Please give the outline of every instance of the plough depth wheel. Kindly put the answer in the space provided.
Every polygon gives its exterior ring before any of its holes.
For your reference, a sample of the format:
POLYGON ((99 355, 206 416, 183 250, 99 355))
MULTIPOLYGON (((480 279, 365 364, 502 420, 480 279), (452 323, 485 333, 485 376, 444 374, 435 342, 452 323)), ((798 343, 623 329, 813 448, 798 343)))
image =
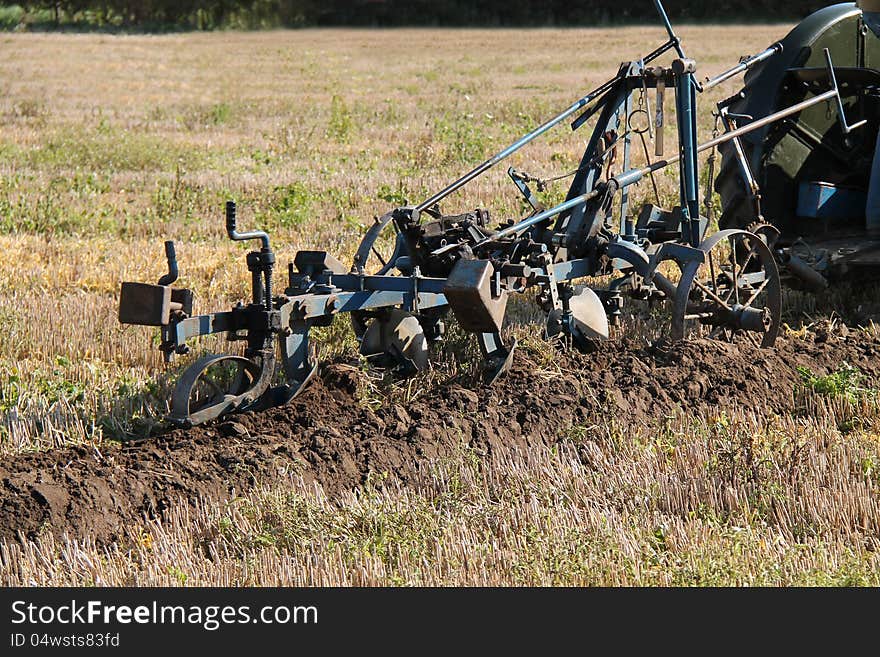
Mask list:
POLYGON ((732 229, 719 231, 703 241, 699 248, 706 254, 703 262, 693 261, 684 266, 674 301, 672 325, 672 339, 680 340, 699 327, 704 327, 708 337, 730 341, 737 335, 745 335, 757 346, 768 347, 773 345, 779 332, 781 311, 781 285, 777 265, 770 249, 763 239, 748 231, 732 229))
POLYGON ((262 364, 241 356, 225 354, 213 354, 202 357, 189 366, 173 390, 170 420, 181 425, 196 425, 234 410, 243 410, 256 402, 267 390, 272 377, 275 361, 272 357, 264 358, 262 364))
MULTIPOLYGON (((405 252, 404 240, 393 220, 393 212, 389 212, 381 217, 377 217, 362 239, 354 256, 353 271, 361 271, 370 275, 394 275, 397 258, 405 252)), ((364 336, 369 322, 366 313, 359 311, 350 313, 350 319, 353 330, 359 342, 364 336)))

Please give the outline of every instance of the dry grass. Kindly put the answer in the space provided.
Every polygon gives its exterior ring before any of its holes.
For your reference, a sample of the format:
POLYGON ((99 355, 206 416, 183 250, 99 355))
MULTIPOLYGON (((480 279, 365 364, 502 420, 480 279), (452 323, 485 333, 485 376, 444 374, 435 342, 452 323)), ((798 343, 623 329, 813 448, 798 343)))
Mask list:
MULTIPOLYGON (((664 36, 658 28, 511 31, 347 30, 162 36, 0 35, 0 250, 10 255, 0 266, 0 454, 102 441, 141 431, 163 413, 169 377, 148 331, 116 324, 115 297, 120 280, 154 280, 163 270, 161 239, 177 239, 183 283, 197 291, 197 311, 223 308, 248 293, 242 246, 224 240, 221 213, 226 198, 238 199, 242 224, 269 228, 282 263, 302 248, 321 247, 347 261, 371 217, 404 200, 418 201, 614 73, 618 63, 651 50, 664 36)), ((666 426, 643 428, 635 437, 611 426, 573 436, 555 453, 537 451, 483 464, 465 452, 455 461, 432 464, 417 488, 375 486, 335 501, 296 482, 228 503, 208 499, 194 515, 178 509, 165 524, 132 528, 131 544, 107 549, 50 538, 0 546, 0 581, 4 584, 513 584, 877 584, 878 447, 873 420, 839 433, 852 408, 829 409, 812 399, 828 418, 677 418, 666 426)), ((705 74, 714 73, 781 37, 788 26, 682 27, 686 48, 705 74)), ((511 164, 537 175, 552 175, 575 167, 588 133, 561 129, 512 158, 511 164)), ((464 190, 446 209, 489 207, 497 218, 519 215, 519 201, 501 169, 464 190)), ((714 89, 702 105, 701 134, 712 131, 708 107, 735 86, 714 89)), ((658 180, 665 200, 674 195, 675 178, 664 174, 658 180)), ((533 316, 523 308, 513 318, 520 324, 533 316)), ((651 186, 644 182, 635 196, 649 198, 651 186)), ((564 182, 550 196, 564 195, 564 182)))

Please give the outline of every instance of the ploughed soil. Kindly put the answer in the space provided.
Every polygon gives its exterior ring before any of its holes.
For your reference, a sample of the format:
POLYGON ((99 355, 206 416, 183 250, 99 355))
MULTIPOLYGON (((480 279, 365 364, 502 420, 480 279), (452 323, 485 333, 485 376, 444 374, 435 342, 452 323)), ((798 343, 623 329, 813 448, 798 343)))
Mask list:
POLYGON ((373 412, 358 400, 360 370, 341 362, 322 366, 320 376, 300 397, 282 407, 239 415, 188 430, 174 430, 135 444, 67 448, 0 459, 0 538, 33 537, 44 531, 107 542, 125 538, 125 528, 159 516, 173 505, 198 503, 199 498, 237 495, 257 484, 273 482, 293 470, 321 484, 331 495, 362 485, 370 473, 386 473, 406 484, 426 461, 452 454, 464 442, 482 454, 501 449, 554 443, 574 424, 600 422, 603 414, 615 413, 620 423, 650 424, 676 407, 695 411, 734 406, 766 413, 794 411, 796 389, 802 382, 797 365, 819 374, 836 370, 844 361, 859 368, 873 381, 880 372, 880 341, 843 329, 843 335, 812 334, 806 339, 780 338, 773 349, 761 350, 742 342, 734 344, 699 340, 671 345, 612 342, 596 354, 560 353, 551 367, 540 366, 541 358, 525 349, 517 350, 511 371, 491 388, 463 378, 437 384, 407 405, 388 404, 373 412))

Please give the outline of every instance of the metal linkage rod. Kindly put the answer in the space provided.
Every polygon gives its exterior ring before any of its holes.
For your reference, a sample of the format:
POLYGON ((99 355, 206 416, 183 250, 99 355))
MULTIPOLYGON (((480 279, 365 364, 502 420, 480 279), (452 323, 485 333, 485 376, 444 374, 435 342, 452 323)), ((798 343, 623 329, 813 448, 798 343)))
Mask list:
POLYGON ((668 51, 676 46, 675 42, 671 41, 667 41, 667 42, 660 46, 656 49, 643 58, 642 62, 646 65, 659 57, 664 54, 668 51))
POLYGON ((595 189, 587 193, 573 198, 558 205, 498 231, 489 237, 475 244, 474 248, 484 245, 495 240, 519 233, 528 228, 544 220, 596 198, 600 194, 600 189, 595 189))
POLYGON ((660 0, 654 0, 654 4, 657 11, 660 16, 669 37, 670 42, 675 49, 679 57, 683 59, 685 55, 681 47, 681 43, 679 38, 674 31, 667 13, 660 0))
POLYGON ((755 65, 782 51, 783 47, 781 43, 777 42, 772 45, 765 50, 751 57, 745 59, 735 66, 712 78, 707 78, 702 84, 703 91, 707 90, 749 69, 755 65))
POLYGON ((844 135, 848 135, 853 130, 866 124, 867 120, 862 120, 849 126, 845 116, 845 111, 842 99, 838 91, 838 85, 829 48, 824 48, 823 50, 829 76, 833 89, 836 93, 836 103, 838 112, 838 116, 844 135))
MULTIPOLYGON (((483 173, 492 168, 518 150, 563 121, 579 110, 585 107, 614 86, 621 78, 616 76, 595 89, 585 96, 575 102, 561 113, 546 122, 487 160, 423 202, 416 206, 415 210, 421 212, 443 199, 483 173)), ((670 49, 675 48, 677 52, 681 53, 681 49, 678 43, 678 38, 673 35, 671 40, 659 47, 641 60, 646 65, 670 49)), ((669 30, 671 34, 671 24, 669 30)))
MULTIPOLYGON (((803 101, 783 110, 721 135, 698 146, 696 151, 701 152, 758 129, 780 119, 797 113, 809 107, 834 98, 838 93, 836 89, 832 89, 813 98, 803 101)), ((596 198, 601 193, 598 188, 585 194, 580 195, 544 211, 498 231, 490 237, 483 240, 473 246, 478 247, 498 239, 519 233, 541 221, 596 198)), ((631 169, 612 178, 610 182, 617 189, 636 183, 649 173, 655 172, 679 161, 681 156, 677 155, 666 159, 657 161, 651 165, 640 169, 631 169)))
POLYGON ((616 78, 605 83, 587 95, 578 100, 561 113, 543 124, 484 162, 414 208, 420 212, 430 207, 483 173, 496 165, 515 152, 593 101, 612 86, 616 80, 616 78))
MULTIPOLYGON (((819 95, 791 106, 785 109, 718 136, 698 146, 696 152, 702 152, 765 126, 778 120, 797 113, 809 107, 834 98, 838 93, 837 89, 831 89, 819 95)), ((657 171, 677 162, 682 158, 679 154, 666 159, 657 161, 651 165, 640 169, 631 169, 616 176, 612 179, 618 188, 630 185, 642 179, 645 175, 657 171)))

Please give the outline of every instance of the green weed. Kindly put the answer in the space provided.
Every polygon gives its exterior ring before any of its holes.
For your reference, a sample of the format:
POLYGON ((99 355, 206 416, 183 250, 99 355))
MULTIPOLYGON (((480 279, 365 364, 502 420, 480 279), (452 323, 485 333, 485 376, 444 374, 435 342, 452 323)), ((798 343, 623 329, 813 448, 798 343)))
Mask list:
POLYGON ((796 368, 805 386, 816 393, 830 397, 839 397, 851 402, 855 402, 861 399, 877 397, 877 389, 862 385, 866 376, 857 368, 846 363, 842 363, 838 369, 826 375, 816 375, 807 368, 800 366, 796 368))
POLYGON ((327 130, 327 136, 335 141, 339 143, 347 143, 350 139, 353 133, 354 125, 349 108, 347 106, 344 99, 339 95, 334 95, 331 100, 330 117, 327 130))

